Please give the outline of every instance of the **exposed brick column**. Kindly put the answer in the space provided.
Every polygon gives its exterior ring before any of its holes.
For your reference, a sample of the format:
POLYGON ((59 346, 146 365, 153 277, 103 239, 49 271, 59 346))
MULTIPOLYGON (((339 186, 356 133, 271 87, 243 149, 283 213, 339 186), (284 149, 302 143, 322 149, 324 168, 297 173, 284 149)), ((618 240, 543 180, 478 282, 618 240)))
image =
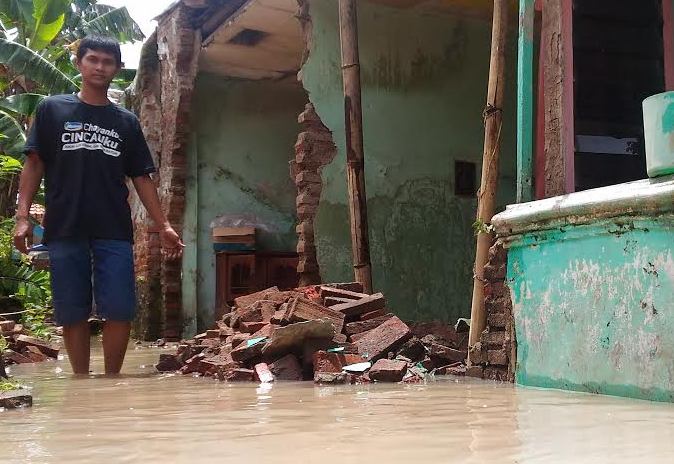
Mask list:
POLYGON ((490 250, 489 260, 484 270, 485 287, 485 307, 487 314, 487 329, 482 333, 480 342, 476 343, 471 352, 471 361, 473 365, 468 368, 469 375, 488 379, 513 382, 516 362, 516 345, 512 303, 510 291, 506 281, 507 259, 507 252, 499 240, 490 250))
MULTIPOLYGON (((134 248, 136 276, 136 285, 138 300, 138 315, 134 329, 136 336, 145 340, 157 339, 160 334, 160 317, 161 309, 160 277, 161 259, 158 234, 148 217, 147 212, 140 201, 134 189, 130 189, 131 195, 130 202, 132 213, 135 239, 134 248)), ((142 51, 135 89, 131 92, 127 92, 127 104, 130 104, 139 117, 143 131, 156 166, 160 166, 161 136, 161 127, 156 123, 161 117, 161 89, 159 67, 159 58, 157 54, 156 32, 146 41, 142 51)), ((154 179, 158 182, 158 176, 154 179)))
POLYGON ((295 148, 296 158, 291 164, 291 172, 296 184, 298 192, 296 202, 299 223, 297 227, 298 239, 297 251, 299 255, 298 273, 300 274, 300 285, 320 284, 321 280, 314 237, 314 221, 319 203, 322 189, 321 168, 331 162, 336 154, 336 147, 333 141, 332 134, 322 122, 311 103, 308 103, 298 120, 303 129, 299 135, 295 148))
MULTIPOLYGON (((177 231, 182 231, 185 205, 185 179, 186 175, 188 139, 190 129, 189 120, 194 82, 198 68, 198 59, 201 46, 200 31, 193 28, 191 24, 191 17, 195 10, 181 4, 159 20, 157 37, 161 79, 161 118, 155 121, 161 131, 161 162, 159 172, 159 191, 163 209, 168 219, 177 231)), ((182 333, 181 261, 169 261, 162 258, 161 266, 162 335, 169 339, 178 339, 182 333)))

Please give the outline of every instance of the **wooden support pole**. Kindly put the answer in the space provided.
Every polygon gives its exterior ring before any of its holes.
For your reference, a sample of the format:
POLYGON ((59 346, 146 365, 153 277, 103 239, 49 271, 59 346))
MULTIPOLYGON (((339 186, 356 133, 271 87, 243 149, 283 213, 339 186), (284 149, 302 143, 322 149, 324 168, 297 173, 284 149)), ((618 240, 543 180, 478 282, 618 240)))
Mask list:
POLYGON ((517 124, 518 135, 517 158, 517 203, 527 202, 533 200, 533 160, 534 94, 533 90, 534 82, 534 27, 535 11, 534 6, 535 0, 520 0, 518 52, 518 101, 517 124))
POLYGON ((355 280, 362 284, 366 293, 373 293, 370 258, 366 194, 364 172, 363 126, 362 121, 361 90, 357 18, 357 0, 339 0, 339 17, 345 112, 346 151, 347 159, 347 177, 349 196, 349 206, 351 225, 352 253, 353 257, 355 280))
POLYGON ((557 196, 575 191, 574 159, 575 155, 574 132, 574 111, 572 14, 573 10, 572 0, 544 0, 543 5, 541 46, 543 50, 544 97, 545 115, 544 129, 545 147, 545 197, 557 196))
MULTIPOLYGON (((493 24, 489 81, 488 88, 487 103, 484 115, 485 125, 485 137, 482 168, 481 186, 478 195, 478 206, 477 223, 482 224, 489 224, 495 212, 499 167, 499 153, 502 134, 502 109, 505 87, 505 56, 509 0, 494 0, 493 24)), ((487 263, 489 250, 493 242, 493 235, 487 231, 481 231, 478 235, 475 265, 474 270, 474 282, 469 341, 471 347, 479 341, 482 332, 486 326, 486 316, 484 302, 484 268, 487 263)))

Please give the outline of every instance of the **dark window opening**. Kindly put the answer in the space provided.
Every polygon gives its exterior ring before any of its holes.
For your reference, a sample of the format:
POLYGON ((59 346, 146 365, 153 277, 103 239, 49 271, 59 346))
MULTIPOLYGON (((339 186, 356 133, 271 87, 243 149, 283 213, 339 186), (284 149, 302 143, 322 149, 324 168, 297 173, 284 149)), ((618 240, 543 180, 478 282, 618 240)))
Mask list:
POLYGON ((662 2, 657 0, 575 0, 573 21, 575 102, 575 168, 576 190, 583 190, 646 178, 642 102, 646 97, 665 91, 662 2))
POLYGON ((467 196, 474 197, 477 191, 476 180, 476 164, 473 162, 459 161, 455 161, 455 196, 467 196))

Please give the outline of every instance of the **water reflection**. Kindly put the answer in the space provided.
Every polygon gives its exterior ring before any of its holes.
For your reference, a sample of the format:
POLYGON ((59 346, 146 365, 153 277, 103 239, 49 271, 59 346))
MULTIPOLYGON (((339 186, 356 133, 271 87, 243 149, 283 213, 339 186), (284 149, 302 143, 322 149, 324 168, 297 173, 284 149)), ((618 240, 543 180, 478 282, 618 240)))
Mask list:
MULTIPOLYGON (((309 383, 227 384, 205 379, 153 374, 149 368, 161 350, 136 350, 129 353, 125 375, 113 378, 97 375, 76 379, 69 376, 65 362, 15 368, 14 373, 34 380, 34 409, 0 413, 3 442, 2 462, 177 462, 256 462, 263 463, 300 462, 343 463, 381 462, 392 463, 428 462, 475 463, 569 463, 625 461, 632 463, 671 462, 674 451, 674 407, 668 405, 558 392, 532 390, 475 381, 440 380, 426 385, 371 385, 324 387, 309 383)), ((103 366, 98 355, 94 367, 99 372, 103 366)))

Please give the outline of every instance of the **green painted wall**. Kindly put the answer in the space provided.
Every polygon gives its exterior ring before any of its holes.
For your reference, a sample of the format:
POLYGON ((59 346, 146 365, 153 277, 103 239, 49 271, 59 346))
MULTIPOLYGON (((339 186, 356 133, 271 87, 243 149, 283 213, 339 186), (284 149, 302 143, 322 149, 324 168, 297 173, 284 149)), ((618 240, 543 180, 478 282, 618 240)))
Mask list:
POLYGON ((508 258, 508 276, 512 292, 518 349, 517 382, 524 385, 567 389, 664 401, 674 401, 674 258, 672 251, 674 216, 647 219, 624 218, 577 227, 566 227, 559 230, 526 234, 510 247, 508 258))
POLYGON ((197 78, 193 103, 193 129, 187 180, 185 230, 187 248, 183 268, 183 302, 187 333, 205 329, 212 324, 215 301, 215 260, 211 237, 211 222, 217 217, 228 216, 233 226, 239 219, 258 228, 258 249, 270 251, 294 251, 296 246, 295 186, 290 178, 288 162, 294 158, 294 146, 299 130, 297 119, 307 101, 306 92, 295 82, 250 81, 227 79, 219 76, 200 74, 197 78))
MULTIPOLYGON (((491 26, 489 19, 468 19, 451 16, 438 16, 359 2, 359 26, 362 75, 366 176, 374 282, 376 289, 385 292, 391 309, 405 319, 453 321, 470 313, 475 238, 471 227, 475 217, 476 201, 472 198, 459 198, 454 195, 454 160, 476 161, 479 178, 483 141, 482 111, 485 106, 490 54, 491 26)), ((313 25, 311 53, 302 71, 303 84, 323 121, 333 132, 340 154, 322 171, 325 186, 316 224, 317 243, 322 276, 325 281, 353 280, 345 172, 343 103, 339 45, 337 2, 330 0, 310 0, 310 9, 313 25)), ((508 47, 508 89, 504 116, 501 189, 499 199, 501 205, 513 202, 515 197, 516 26, 508 47)))

